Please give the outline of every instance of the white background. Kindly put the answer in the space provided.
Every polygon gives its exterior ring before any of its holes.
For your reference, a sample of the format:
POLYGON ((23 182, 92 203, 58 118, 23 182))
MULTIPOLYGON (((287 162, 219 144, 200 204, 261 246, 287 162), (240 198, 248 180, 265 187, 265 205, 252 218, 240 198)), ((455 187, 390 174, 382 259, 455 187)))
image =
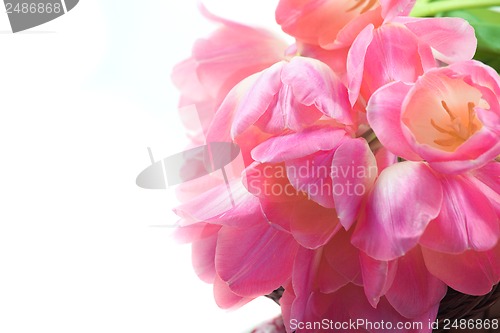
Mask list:
MULTIPOLYGON (((189 56, 192 43, 215 27, 198 15, 195 1, 177 0, 108 1, 82 0, 72 11, 56 20, 22 33, 12 34, 2 5, 0 15, 0 333, 142 332, 197 332, 240 333, 277 314, 280 310, 269 299, 258 300, 233 313, 218 309, 213 300, 211 287, 198 280, 191 267, 189 246, 176 244, 171 237, 171 228, 164 227, 175 222, 173 190, 161 191, 144 190, 135 186, 135 176, 150 164, 146 147, 150 146, 157 160, 178 152, 184 148, 184 132, 177 117, 177 92, 170 82, 170 72, 175 63, 189 56)), ((210 10, 222 16, 273 27, 275 0, 231 1, 204 1, 210 10)))

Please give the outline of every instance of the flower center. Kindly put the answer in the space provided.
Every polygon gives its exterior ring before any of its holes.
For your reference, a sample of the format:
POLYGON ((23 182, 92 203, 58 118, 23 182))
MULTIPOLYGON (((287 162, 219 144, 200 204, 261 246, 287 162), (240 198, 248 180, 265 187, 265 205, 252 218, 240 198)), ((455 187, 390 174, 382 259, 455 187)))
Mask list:
POLYGON ((443 147, 457 146, 463 143, 481 128, 476 119, 476 113, 474 110, 475 105, 472 101, 467 103, 468 110, 466 119, 462 119, 452 112, 445 101, 441 101, 441 105, 449 117, 449 121, 444 124, 440 124, 438 125, 434 119, 430 120, 432 127, 441 133, 446 135, 448 138, 435 139, 434 143, 443 147))
POLYGON ((378 4, 378 0, 355 0, 356 4, 347 10, 346 12, 350 12, 361 8, 360 12, 361 14, 364 13, 373 8, 378 4))

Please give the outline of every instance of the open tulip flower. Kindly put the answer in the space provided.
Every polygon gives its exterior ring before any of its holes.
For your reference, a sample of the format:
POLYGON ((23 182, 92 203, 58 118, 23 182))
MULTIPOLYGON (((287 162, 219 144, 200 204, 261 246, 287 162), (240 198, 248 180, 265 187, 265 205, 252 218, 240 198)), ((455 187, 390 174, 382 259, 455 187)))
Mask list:
POLYGON ((206 16, 222 25, 209 39, 197 41, 192 57, 174 68, 173 80, 181 91, 181 106, 195 105, 199 113, 203 129, 192 137, 193 143, 228 142, 238 146, 241 156, 230 164, 230 177, 213 182, 199 180, 182 184, 182 204, 174 210, 180 219, 176 234, 180 240, 193 243, 193 267, 202 280, 213 284, 216 303, 223 308, 235 308, 280 289, 282 317, 254 331, 285 332, 374 332, 432 333, 440 304, 449 287, 467 295, 486 295, 500 280, 500 77, 494 68, 473 59, 478 43, 472 27, 462 18, 417 18, 408 16, 416 1, 404 0, 280 0, 276 12, 277 24, 297 41, 288 47, 275 34, 218 18, 202 8, 206 16))

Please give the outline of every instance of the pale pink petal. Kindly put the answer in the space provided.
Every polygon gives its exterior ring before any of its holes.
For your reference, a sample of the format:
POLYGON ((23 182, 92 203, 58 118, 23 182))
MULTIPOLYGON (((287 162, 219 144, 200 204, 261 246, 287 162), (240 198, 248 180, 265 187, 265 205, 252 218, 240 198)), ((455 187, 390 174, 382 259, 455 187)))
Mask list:
POLYGON ((307 156, 319 151, 329 151, 335 149, 346 135, 345 129, 334 129, 326 127, 313 127, 298 133, 293 133, 281 135, 270 139, 257 146, 252 152, 252 157, 255 161, 276 163, 299 158, 307 156))
POLYGON ((347 57, 347 73, 349 93, 349 98, 351 105, 354 105, 358 98, 362 84, 367 50, 373 39, 374 27, 373 25, 369 25, 361 31, 352 44, 347 57))
MULTIPOLYGON (((232 142, 231 132, 231 128, 235 115, 235 111, 238 107, 250 88, 251 88, 260 77, 260 73, 248 77, 243 80, 230 91, 227 95, 217 111, 211 124, 208 130, 206 141, 209 142, 232 142)), ((246 128, 240 130, 243 132, 246 128)))
POLYGON ((385 148, 391 152, 408 160, 419 160, 421 159, 413 150, 407 141, 401 127, 401 117, 403 101, 410 90, 411 86, 401 82, 396 82, 383 87, 373 94, 367 106, 367 115, 370 126, 372 127, 379 140, 385 148))
POLYGON ((415 248, 404 256, 398 259, 398 266, 394 281, 391 287, 387 292, 386 297, 390 304, 402 315, 407 318, 416 318, 426 313, 437 306, 445 295, 447 291, 447 286, 440 280, 430 274, 425 265, 420 248, 415 248))
MULTIPOLYGON (((281 72, 286 63, 284 62, 279 62, 270 67, 259 74, 257 79, 241 100, 236 111, 231 127, 231 137, 234 138, 242 133, 252 125, 256 123, 258 119, 262 116, 275 100, 275 95, 278 94, 282 87, 281 76, 281 72)), ((228 118, 223 120, 228 122, 228 118)))
POLYGON ((474 55, 476 50, 477 42, 473 28, 466 20, 459 18, 444 17, 438 18, 420 18, 398 17, 394 22, 403 24, 418 37, 419 40, 427 44, 436 51, 435 54, 436 58, 446 63, 451 63, 459 61, 470 60, 474 55))
POLYGON ((373 184, 378 174, 376 162, 375 158, 366 140, 360 138, 356 139, 346 140, 336 150, 332 160, 333 196, 337 213, 341 223, 345 229, 349 229, 355 221, 361 207, 362 202, 370 191, 373 184))
POLYGON ((221 227, 220 225, 214 225, 206 223, 201 222, 196 224, 186 223, 189 225, 185 227, 179 227, 174 230, 173 236, 176 241, 180 243, 191 243, 211 236, 219 231, 221 227))
POLYGON ((379 261, 374 259, 360 251, 360 262, 363 281, 363 285, 366 297, 369 303, 375 308, 376 308, 382 296, 384 296, 393 283, 397 269, 398 260, 387 262, 389 261, 379 261))
POLYGON ((216 275, 215 266, 215 254, 218 234, 216 233, 210 236, 197 241, 192 243, 192 262, 194 270, 200 279, 208 283, 213 283, 216 275))
POLYGON ((498 98, 500 94, 500 78, 497 72, 492 68, 478 61, 473 60, 456 63, 451 65, 448 67, 454 71, 465 75, 464 79, 467 83, 480 90, 483 95, 490 105, 490 110, 482 110, 476 107, 476 111, 482 123, 497 133, 500 133, 500 108, 498 98))
POLYGON ((231 291, 226 282, 224 282, 217 274, 213 283, 213 290, 214 296, 216 303, 220 308, 225 309, 235 309, 240 307, 244 305, 253 300, 253 298, 243 297, 240 296, 231 291))
POLYGON ((489 250, 497 244, 500 234, 499 222, 496 213, 485 195, 473 184, 467 178, 460 176, 448 176, 441 179, 444 197, 443 198, 443 206, 439 215, 435 220, 430 223, 420 240, 420 244, 437 251, 451 253, 460 253, 470 249, 481 251, 489 250))
POLYGON ((263 131, 267 133, 276 134, 280 134, 286 129, 294 131, 299 131, 309 126, 321 118, 322 114, 315 106, 308 106, 300 103, 295 97, 290 86, 284 84, 280 89, 279 93, 275 95, 268 109, 258 120, 255 125, 263 131))
POLYGON ((175 208, 174 212, 179 216, 186 218, 182 220, 183 226, 199 222, 208 222, 216 224, 233 225, 238 225, 240 226, 256 224, 261 216, 259 203, 258 199, 251 195, 239 180, 235 180, 227 185, 226 184, 220 185, 210 190, 175 208))
POLYGON ((393 18, 397 16, 408 16, 412 9, 415 4, 416 0, 378 0, 382 8, 382 15, 386 21, 393 21, 393 18))
POLYGON ((402 162, 394 165, 382 171, 367 202, 365 214, 359 220, 352 239, 353 244, 374 258, 383 261, 395 259, 403 255, 417 245, 419 239, 430 221, 437 217, 441 208, 443 197, 441 185, 430 169, 424 163, 408 162, 402 162))
POLYGON ((198 39, 193 48, 193 57, 197 63, 197 73, 200 81, 208 92, 214 97, 221 100, 233 86, 237 84, 241 79, 258 72, 283 59, 287 44, 271 32, 261 29, 251 27, 217 17, 207 11, 205 7, 200 6, 201 12, 209 19, 221 24, 221 28, 217 30, 207 39, 198 39))
POLYGON ((351 108, 348 102, 348 96, 346 88, 332 70, 325 64, 318 60, 304 57, 295 57, 283 68, 282 75, 282 81, 291 88, 294 96, 299 103, 308 106, 314 106, 322 113, 344 124, 352 124, 351 112, 351 108))
POLYGON ((422 247, 422 251, 425 261, 427 267, 431 273, 452 288, 460 292, 471 295, 483 295, 491 291, 492 287, 500 281, 500 242, 494 249, 485 252, 467 251, 461 254, 455 255, 438 252, 422 247))
POLYGON ((239 295, 247 297, 256 297, 270 293, 284 284, 291 275, 294 257, 298 248, 297 244, 289 234, 278 230, 265 223, 260 223, 250 227, 243 228, 231 227, 223 227, 219 232, 215 259, 217 273, 228 285, 231 290, 239 295))

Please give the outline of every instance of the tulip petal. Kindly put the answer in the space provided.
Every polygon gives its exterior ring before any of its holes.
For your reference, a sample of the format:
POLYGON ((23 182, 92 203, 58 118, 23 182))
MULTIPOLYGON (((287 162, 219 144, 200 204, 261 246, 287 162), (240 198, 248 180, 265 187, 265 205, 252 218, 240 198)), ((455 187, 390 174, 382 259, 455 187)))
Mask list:
POLYGON ((220 185, 175 208, 174 212, 178 215, 185 218, 182 220, 184 226, 199 222, 208 222, 213 224, 234 225, 242 226, 255 224, 259 219, 262 220, 262 216, 258 199, 251 195, 239 180, 235 180, 229 184, 229 191, 226 184, 220 185), (210 202, 209 206, 206 202, 210 202))
POLYGON ((350 114, 351 108, 348 102, 348 96, 346 88, 331 69, 325 64, 318 60, 304 57, 295 57, 283 68, 282 75, 282 79, 283 83, 291 88, 293 94, 298 102, 304 105, 309 106, 314 105, 320 112, 337 121, 344 124, 352 124, 352 119, 350 114))
POLYGON ((289 161, 286 162, 287 174, 289 181, 297 191, 301 191, 305 193, 309 199, 314 201, 322 206, 326 208, 335 208, 335 204, 333 198, 332 188, 333 188, 331 175, 332 173, 332 166, 333 151, 322 151, 306 157, 289 161))
POLYGON ((362 202, 369 192, 378 174, 375 158, 366 140, 359 138, 360 139, 345 140, 335 152, 332 162, 333 196, 337 213, 341 223, 346 230, 353 225, 361 207, 362 202))
POLYGON ((213 288, 214 296, 216 303, 220 308, 225 309, 235 309, 240 307, 244 305, 253 300, 253 298, 242 297, 238 295, 231 291, 226 282, 224 282, 217 274, 213 283, 213 288))
POLYGON ((293 133, 281 135, 267 140, 252 150, 252 158, 256 161, 263 162, 270 162, 275 163, 299 158, 307 156, 319 151, 329 151, 335 149, 346 135, 345 129, 335 129, 323 127, 310 128, 298 133, 293 133))
POLYGON ((382 8, 382 15, 386 21, 392 21, 397 16, 401 16, 405 17, 410 13, 416 2, 416 0, 378 0, 382 8))
POLYGON ((281 60, 287 47, 286 43, 270 31, 255 28, 217 17, 209 12, 206 8, 201 5, 200 10, 205 17, 222 25, 222 27, 217 30, 207 39, 200 39, 195 42, 193 49, 193 57, 197 63, 197 73, 201 83, 212 96, 221 99, 240 80, 250 75, 258 72, 281 60))
POLYGON ((215 266, 215 253, 218 235, 215 233, 211 236, 192 243, 192 262, 195 272, 202 281, 209 283, 213 283, 216 275, 215 266))
POLYGON ((398 259, 398 266, 394 281, 391 287, 387 292, 386 297, 390 304, 403 316, 407 318, 416 318, 427 312, 438 305, 447 292, 447 286, 440 280, 430 274, 425 265, 420 248, 415 248, 404 256, 398 259))
POLYGON ((403 101, 410 90, 411 86, 401 82, 394 82, 383 87, 373 94, 367 106, 367 116, 369 124, 373 129, 379 140, 385 148, 396 155, 400 156, 407 160, 419 160, 421 159, 413 150, 407 141, 401 127, 401 116, 403 101))
POLYGON ((469 249, 480 251, 489 250, 497 244, 500 235, 500 231, 498 218, 493 208, 482 191, 466 178, 461 176, 450 176, 442 178, 443 198, 443 206, 439 215, 435 220, 430 223, 419 242, 426 247, 437 251, 455 254, 461 253, 469 249))
MULTIPOLYGON (((231 128, 231 137, 234 138, 241 134, 252 125, 256 123, 259 118, 265 113, 275 99, 275 95, 278 94, 282 86, 281 77, 281 72, 286 62, 280 62, 273 65, 259 74, 255 82, 250 88, 241 100, 235 113, 231 128)), ((227 119, 222 120, 227 122, 227 119)))
POLYGON ((250 227, 243 228, 231 227, 223 227, 219 232, 215 260, 216 270, 222 280, 226 282, 233 292, 244 297, 256 297, 270 293, 284 284, 292 273, 293 259, 298 249, 297 244, 289 234, 278 230, 265 223, 260 223, 250 227))
POLYGON ((443 17, 439 18, 420 18, 398 17, 394 22, 402 23, 417 36, 419 40, 427 44, 436 51, 434 56, 438 59, 449 64, 455 62, 469 60, 474 56, 476 49, 477 41, 473 27, 465 20, 460 18, 443 17))
POLYGON ((398 163, 384 170, 380 175, 368 200, 365 211, 357 225, 352 240, 353 244, 377 260, 386 261, 395 259, 403 255, 415 246, 430 221, 437 217, 441 208, 443 197, 441 185, 432 172, 424 163, 408 162, 398 163))
POLYGON ((369 303, 375 308, 376 308, 382 296, 384 296, 392 285, 396 274, 398 261, 379 261, 374 259, 360 251, 360 261, 363 280, 363 285, 366 297, 369 303))
POLYGON ((473 177, 470 177, 470 180, 486 195, 488 199, 491 203, 495 210, 498 217, 500 217, 500 163, 494 161, 479 169, 473 171, 473 177))
POLYGON ((359 255, 360 251, 352 245, 350 240, 352 233, 341 229, 327 245, 323 248, 323 254, 330 265, 332 267, 349 281, 360 286, 362 283, 362 277, 359 259, 359 255))
POLYGON ((347 60, 347 73, 349 93, 349 100, 352 106, 357 101, 363 80, 364 69, 367 50, 373 39, 374 33, 374 26, 370 24, 360 32, 352 44, 351 48, 349 50, 347 60))
POLYGON ((424 64, 428 64, 428 59, 431 55, 429 47, 429 52, 425 52, 425 45, 419 42, 416 36, 409 30, 402 26, 394 24, 387 24, 380 27, 374 31, 373 39, 366 52, 366 56, 364 72, 364 76, 361 88, 361 94, 367 99, 379 88, 386 84, 394 81, 409 82, 414 82, 424 71, 424 64))
POLYGON ((316 249, 328 242, 331 238, 341 227, 335 211, 334 209, 327 209, 310 200, 301 200, 294 203, 294 205, 288 208, 290 216, 290 229, 296 241, 305 248, 316 249))
POLYGON ((438 252, 422 247, 422 251, 426 266, 431 273, 452 288, 460 292, 471 295, 484 295, 491 291, 492 287, 500 281, 500 242, 494 249, 485 252, 467 251, 461 254, 455 255, 438 252))

